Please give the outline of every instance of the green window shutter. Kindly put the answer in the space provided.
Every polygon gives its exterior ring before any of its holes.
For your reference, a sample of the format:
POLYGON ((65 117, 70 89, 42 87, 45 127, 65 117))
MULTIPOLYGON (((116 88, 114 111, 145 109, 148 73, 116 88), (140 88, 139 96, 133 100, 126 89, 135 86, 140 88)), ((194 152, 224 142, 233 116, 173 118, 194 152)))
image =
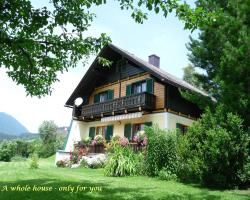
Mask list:
POLYGON ((148 78, 147 80, 146 78, 146 84, 147 90, 145 90, 149 93, 152 93, 153 95, 154 91, 154 80, 152 78, 148 78))
POLYGON ((107 141, 111 140, 111 139, 113 135, 113 125, 108 125, 107 127, 107 131, 105 135, 105 140, 109 140, 107 141))
POLYGON ((95 127, 90 127, 89 130, 89 137, 93 139, 94 139, 95 135, 95 127))
POLYGON ((126 96, 132 95, 131 94, 131 85, 132 84, 126 86, 126 96))
POLYGON ((94 103, 99 103, 100 101, 100 94, 95 94, 94 97, 94 103))
POLYGON ((130 140, 133 139, 131 137, 131 133, 132 129, 130 128, 132 128, 131 124, 125 124, 124 129, 124 136, 130 140))
POLYGON ((108 90, 108 100, 112 100, 114 97, 114 90, 108 90))
POLYGON ((144 125, 147 126, 152 126, 152 122, 145 122, 144 125))

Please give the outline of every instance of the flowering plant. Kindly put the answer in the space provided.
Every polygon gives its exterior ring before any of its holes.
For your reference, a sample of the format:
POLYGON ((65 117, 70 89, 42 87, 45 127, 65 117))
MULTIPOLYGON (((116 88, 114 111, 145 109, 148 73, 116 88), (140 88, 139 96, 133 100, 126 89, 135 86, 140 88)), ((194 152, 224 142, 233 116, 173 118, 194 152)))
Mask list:
POLYGON ((148 138, 145 136, 142 143, 145 147, 148 143, 148 138))
POLYGON ((93 142, 92 140, 92 145, 101 144, 105 143, 104 142, 103 136, 98 134, 98 135, 95 136, 93 142))
POLYGON ((120 137, 118 141, 118 145, 119 144, 122 146, 127 146, 129 144, 129 140, 125 137, 120 137))
POLYGON ((115 143, 118 142, 121 137, 118 135, 114 135, 113 137, 112 135, 111 142, 115 143))
POLYGON ((83 139, 83 143, 87 145, 90 144, 91 140, 91 138, 87 136, 87 137, 83 139))
POLYGON ((143 129, 142 131, 138 131, 136 135, 133 137, 133 141, 136 142, 141 145, 146 145, 147 143, 147 136, 146 138, 145 132, 143 129))

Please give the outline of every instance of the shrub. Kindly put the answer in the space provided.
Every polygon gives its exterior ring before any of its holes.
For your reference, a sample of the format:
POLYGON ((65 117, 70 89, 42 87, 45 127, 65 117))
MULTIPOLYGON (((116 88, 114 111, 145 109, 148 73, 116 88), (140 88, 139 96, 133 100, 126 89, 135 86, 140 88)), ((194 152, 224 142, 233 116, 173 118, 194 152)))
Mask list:
POLYGON ((42 144, 42 143, 38 146, 37 151, 40 157, 45 158, 52 156, 55 152, 55 148, 54 143, 42 144))
POLYGON ((68 166, 67 163, 67 161, 65 160, 60 160, 56 162, 56 166, 59 167, 60 167, 64 168, 68 166))
POLYGON ((172 173, 172 172, 167 170, 164 168, 158 172, 158 175, 159 179, 169 181, 173 180, 171 181, 176 181, 177 179, 177 175, 172 173))
POLYGON ((11 161, 12 156, 12 152, 8 149, 0 149, 0 160, 3 161, 7 162, 11 161))
POLYGON ((176 174, 176 173, 178 166, 177 144, 177 135, 175 131, 168 131, 160 129, 157 125, 153 125, 152 127, 146 127, 145 131, 148 138, 148 143, 146 148, 145 167, 145 173, 148 175, 153 176, 157 176, 160 170, 164 169, 172 173, 172 174, 176 174))
POLYGON ((88 164, 86 160, 84 159, 83 158, 80 162, 80 167, 84 168, 88 167, 88 164))
POLYGON ((39 158, 37 154, 32 154, 30 158, 30 162, 29 165, 30 169, 37 169, 39 167, 38 160, 39 162, 39 158))
POLYGON ((140 163, 142 162, 142 158, 143 158, 140 154, 136 154, 128 147, 123 147, 119 145, 116 145, 114 148, 114 153, 111 153, 109 156, 107 163, 105 167, 105 174, 108 176, 123 176, 138 175, 140 172, 140 163))
POLYGON ((78 150, 76 148, 74 151, 70 153, 70 160, 72 163, 73 164, 77 164, 79 160, 78 150))
POLYGON ((121 137, 118 135, 114 135, 113 137, 112 135, 110 142, 108 143, 106 143, 106 148, 107 152, 113 153, 113 149, 115 145, 117 145, 121 137))
POLYGON ((201 119, 189 127, 186 137, 185 149, 182 152, 182 164, 180 168, 180 177, 187 179, 198 177, 198 180, 204 184, 209 186, 224 187, 233 187, 249 180, 247 173, 247 164, 249 161, 248 153, 249 137, 249 133, 245 132, 242 127, 242 120, 237 116, 231 113, 227 113, 219 106, 215 113, 212 114, 211 110, 206 110, 201 119))
POLYGON ((16 149, 16 143, 13 141, 5 141, 1 143, 0 148, 0 160, 3 161, 7 162, 11 161, 11 158, 15 155, 16 149))

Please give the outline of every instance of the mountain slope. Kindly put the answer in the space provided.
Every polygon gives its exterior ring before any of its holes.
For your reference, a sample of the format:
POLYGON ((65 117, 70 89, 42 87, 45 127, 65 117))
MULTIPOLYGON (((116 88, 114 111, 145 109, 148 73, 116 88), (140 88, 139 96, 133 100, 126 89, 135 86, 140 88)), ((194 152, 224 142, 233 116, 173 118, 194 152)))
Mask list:
POLYGON ((24 133, 28 133, 29 132, 26 127, 25 127, 13 117, 3 112, 0 112, 0 133, 9 135, 14 136, 18 136, 24 133))

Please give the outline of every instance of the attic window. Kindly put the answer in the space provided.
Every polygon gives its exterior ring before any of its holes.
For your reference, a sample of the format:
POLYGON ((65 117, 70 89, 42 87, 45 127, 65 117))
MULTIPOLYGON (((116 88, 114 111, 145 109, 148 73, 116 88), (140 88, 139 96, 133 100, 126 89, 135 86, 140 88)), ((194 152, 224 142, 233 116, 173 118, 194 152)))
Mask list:
POLYGON ((104 102, 108 100, 108 91, 107 91, 100 93, 100 102, 104 102))
POLYGON ((146 85, 146 81, 142 81, 134 83, 132 85, 132 94, 136 94, 144 92, 146 92, 147 88, 146 85))

